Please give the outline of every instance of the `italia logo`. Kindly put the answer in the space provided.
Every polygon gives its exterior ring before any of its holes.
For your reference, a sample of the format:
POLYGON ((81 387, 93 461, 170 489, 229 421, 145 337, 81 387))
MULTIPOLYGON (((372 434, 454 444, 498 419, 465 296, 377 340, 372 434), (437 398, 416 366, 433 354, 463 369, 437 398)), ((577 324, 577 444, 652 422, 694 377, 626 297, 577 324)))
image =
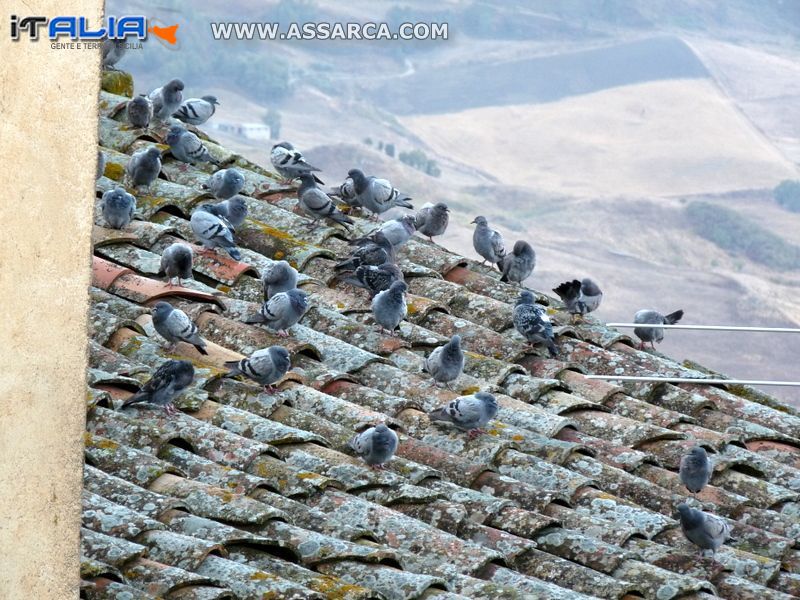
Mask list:
POLYGON ((47 40, 56 41, 60 38, 66 38, 73 41, 98 41, 102 39, 110 39, 125 40, 130 42, 146 40, 150 32, 161 42, 173 48, 178 42, 176 35, 179 25, 159 26, 155 25, 148 27, 148 19, 143 16, 106 17, 99 27, 93 28, 86 17, 60 16, 50 18, 42 16, 32 16, 20 18, 16 15, 11 15, 10 28, 11 39, 17 41, 26 33, 29 40, 38 41, 42 31, 46 32, 47 40))

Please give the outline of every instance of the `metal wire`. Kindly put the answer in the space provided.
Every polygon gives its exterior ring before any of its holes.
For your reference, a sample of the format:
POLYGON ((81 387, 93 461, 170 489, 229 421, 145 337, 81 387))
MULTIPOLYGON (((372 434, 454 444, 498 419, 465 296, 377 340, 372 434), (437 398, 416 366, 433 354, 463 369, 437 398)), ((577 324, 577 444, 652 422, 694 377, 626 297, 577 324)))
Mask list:
POLYGON ((749 380, 709 378, 692 378, 670 377, 646 376, 586 375, 585 377, 589 379, 624 381, 657 382, 680 383, 692 383, 712 385, 717 384, 727 384, 761 386, 771 386, 800 387, 800 382, 796 381, 749 380))
POLYGON ((673 329, 696 330, 727 331, 757 332, 774 333, 800 333, 800 328, 778 328, 772 327, 738 326, 697 325, 682 325, 652 324, 620 323, 607 323, 606 327, 637 328, 654 328, 673 329))

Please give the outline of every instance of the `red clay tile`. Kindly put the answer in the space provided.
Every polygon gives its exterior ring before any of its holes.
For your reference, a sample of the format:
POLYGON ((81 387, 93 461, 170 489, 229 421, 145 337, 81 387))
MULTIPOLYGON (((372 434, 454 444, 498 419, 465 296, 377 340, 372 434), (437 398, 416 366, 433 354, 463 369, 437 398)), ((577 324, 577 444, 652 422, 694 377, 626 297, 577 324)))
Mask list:
POLYGON ((131 269, 126 268, 96 256, 93 256, 92 269, 92 286, 108 291, 117 278, 128 273, 134 273, 131 269))

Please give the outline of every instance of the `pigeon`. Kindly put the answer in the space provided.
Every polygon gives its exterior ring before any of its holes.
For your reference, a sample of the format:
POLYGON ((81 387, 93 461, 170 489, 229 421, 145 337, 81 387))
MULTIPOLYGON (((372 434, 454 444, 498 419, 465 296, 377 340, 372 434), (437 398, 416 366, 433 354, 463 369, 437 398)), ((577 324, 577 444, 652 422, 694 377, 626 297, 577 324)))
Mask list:
POLYGON ((696 446, 687 454, 682 457, 680 462, 679 475, 681 481, 694 496, 701 491, 709 482, 713 470, 713 466, 705 449, 700 446, 696 446))
POLYGON ((182 162, 192 164, 199 162, 210 162, 218 166, 220 165, 219 161, 212 156, 205 145, 195 134, 188 131, 179 125, 173 125, 170 129, 165 141, 169 144, 171 152, 175 158, 182 162))
POLYGON ((183 98, 182 91, 184 88, 184 83, 179 79, 173 79, 163 86, 153 90, 147 95, 153 104, 153 115, 161 121, 165 121, 177 111, 181 105, 183 98))
POLYGON ((490 420, 496 416, 498 407, 495 397, 491 394, 486 392, 478 392, 472 395, 459 397, 449 403, 445 406, 428 413, 429 419, 433 421, 449 422, 455 425, 458 429, 469 432, 470 439, 486 433, 482 428, 488 424, 490 420))
POLYGON ((216 106, 220 104, 215 96, 207 95, 200 98, 193 98, 183 101, 178 109, 172 116, 179 120, 196 126, 204 124, 215 112, 216 106))
POLYGON ((264 288, 264 301, 268 300, 278 293, 287 292, 296 288, 298 279, 298 271, 291 266, 288 262, 284 260, 272 261, 262 272, 261 280, 264 288))
POLYGON ((101 199, 101 208, 104 219, 108 227, 116 229, 123 229, 131 222, 136 208, 136 200, 134 196, 130 194, 121 186, 118 186, 112 190, 109 190, 104 193, 101 199))
POLYGON ((243 174, 235 168, 229 168, 227 169, 222 169, 216 172, 201 186, 205 189, 209 189, 214 196, 218 199, 223 200, 231 198, 239 193, 242 189, 245 182, 243 174))
POLYGON ((388 290, 381 291, 373 298, 371 306, 375 321, 381 326, 394 334, 394 330, 398 328, 400 323, 407 315, 407 306, 405 296, 407 285, 404 281, 395 281, 388 290))
MULTIPOLYGON (((637 312, 634 317, 634 323, 641 324, 675 324, 683 317, 684 311, 679 310, 664 316, 652 309, 644 309, 637 312)), ((652 328, 635 328, 634 333, 640 340, 639 349, 644 350, 646 341, 650 343, 652 349, 655 349, 654 342, 660 343, 664 337, 664 328, 654 327, 652 328)))
POLYGON ((357 248, 349 258, 335 265, 334 269, 338 271, 354 271, 360 266, 379 266, 388 262, 394 263, 396 259, 394 248, 387 238, 379 231, 371 236, 369 240, 357 248))
POLYGON ((293 146, 288 142, 280 142, 272 147, 270 157, 272 165, 287 183, 303 174, 309 174, 315 182, 322 184, 323 182, 312 173, 321 171, 308 163, 300 152, 295 150, 293 146))
POLYGON ((218 247, 224 248, 227 253, 235 260, 241 260, 241 254, 234 241, 233 234, 233 228, 227 220, 214 214, 209 209, 211 205, 201 205, 192 214, 190 220, 190 226, 204 248, 211 250, 218 247))
POLYGON ((205 204, 206 210, 215 215, 226 220, 234 229, 243 223, 248 214, 248 208, 245 199, 238 195, 234 197, 214 204, 205 204))
POLYGON ((172 279, 177 278, 179 287, 181 284, 181 279, 191 279, 192 275, 193 253, 192 248, 185 244, 178 242, 172 244, 163 251, 161 259, 160 270, 166 274, 169 282, 168 286, 173 286, 172 279))
POLYGON ((347 228, 355 223, 351 219, 338 210, 331 199, 322 189, 318 188, 312 174, 308 173, 303 173, 299 175, 301 183, 297 193, 300 207, 304 212, 312 218, 311 227, 316 227, 320 219, 326 218, 341 224, 347 228))
POLYGON ((554 342, 554 334, 552 325, 545 309, 535 304, 533 293, 524 289, 521 293, 513 312, 513 323, 518 332, 525 337, 528 342, 533 345, 541 343, 546 344, 551 357, 557 356, 558 352, 554 342))
POLYGON ((515 282, 520 285, 533 272, 536 262, 536 256, 534 250, 527 242, 521 240, 516 242, 511 253, 506 255, 497 263, 498 267, 502 273, 501 282, 515 282))
POLYGON ((465 357, 460 345, 461 339, 460 335, 454 335, 449 342, 433 350, 425 360, 423 371, 431 374, 436 384, 445 384, 449 386, 450 382, 454 381, 460 376, 463 371, 465 357))
POLYGON ((352 272, 340 272, 336 277, 343 282, 353 286, 367 290, 371 298, 378 293, 389 289, 395 281, 404 281, 404 276, 401 270, 394 263, 388 262, 378 266, 359 266, 352 272))
POLYGON ((402 217, 387 221, 375 232, 365 238, 360 238, 350 241, 351 245, 360 245, 371 239, 378 231, 384 235, 395 249, 405 244, 414 234, 416 230, 414 215, 405 215, 402 217))
POLYGON ((161 301, 156 303, 152 311, 153 326, 159 335, 168 341, 173 349, 181 341, 193 345, 200 354, 207 355, 206 342, 200 337, 197 326, 193 323, 187 314, 181 310, 175 308, 167 302, 161 301))
POLYGON ((348 176, 343 183, 332 189, 329 195, 339 198, 344 203, 353 208, 362 208, 362 206, 355 191, 353 180, 348 176))
POLYGON ((410 202, 411 198, 394 188, 388 180, 377 178, 373 176, 367 177, 358 169, 351 169, 348 173, 348 177, 352 179, 357 199, 361 206, 371 212, 376 216, 383 213, 395 206, 399 206, 407 208, 414 208, 410 202))
POLYGON ((106 163, 106 156, 102 151, 98 150, 97 155, 96 180, 98 180, 104 175, 106 163))
POLYGON ((297 289, 278 293, 263 303, 258 313, 247 318, 245 323, 263 323, 270 329, 274 330, 281 338, 289 335, 287 330, 299 321, 308 309, 308 302, 306 293, 297 289))
POLYGON ((502 235, 497 231, 489 228, 486 218, 482 216, 478 216, 470 223, 477 224, 473 234, 473 246, 476 252, 485 260, 480 264, 484 264, 488 261, 493 264, 498 264, 506 254, 504 242, 502 235))
POLYGON ((190 385, 194 378, 194 368, 191 362, 187 360, 168 360, 157 369, 151 379, 146 382, 142 388, 123 403, 120 407, 120 410, 136 403, 147 403, 162 406, 168 415, 172 415, 177 412, 173 404, 174 399, 190 385))
POLYGON ((398 446, 398 435, 383 423, 369 428, 353 437, 348 443, 349 447, 373 469, 383 469, 385 464, 394 456, 398 446))
POLYGON ((231 371, 224 377, 234 377, 240 374, 264 386, 266 393, 274 394, 276 388, 273 384, 279 380, 289 371, 291 364, 289 352, 283 347, 276 345, 253 352, 250 357, 235 361, 228 361, 224 364, 231 371))
POLYGON ((731 529, 729 524, 721 518, 689 507, 686 503, 680 503, 677 507, 680 517, 681 528, 686 538, 701 549, 702 554, 707 550, 711 550, 713 555, 731 536, 731 529))
POLYGON ((153 116, 153 103, 146 95, 139 95, 129 101, 126 106, 126 112, 129 123, 134 127, 143 129, 147 129, 153 116))
POLYGON ((102 65, 104 69, 111 70, 115 70, 114 65, 125 55, 127 48, 127 43, 126 39, 109 39, 107 38, 103 40, 102 49, 102 65))
POLYGON ((600 305, 603 295, 602 291, 592 279, 584 278, 582 281, 576 280, 565 282, 552 290, 559 296, 564 303, 566 309, 573 317, 587 314, 596 310, 600 305))
POLYGON ((155 145, 147 148, 139 150, 131 157, 126 166, 126 173, 132 185, 138 187, 144 186, 149 188, 158 177, 162 166, 161 157, 161 152, 155 145))
POLYGON ((433 237, 443 235, 449 223, 449 207, 444 203, 440 202, 434 205, 430 203, 426 203, 416 215, 415 223, 416 231, 428 237, 429 241, 433 242, 433 237))

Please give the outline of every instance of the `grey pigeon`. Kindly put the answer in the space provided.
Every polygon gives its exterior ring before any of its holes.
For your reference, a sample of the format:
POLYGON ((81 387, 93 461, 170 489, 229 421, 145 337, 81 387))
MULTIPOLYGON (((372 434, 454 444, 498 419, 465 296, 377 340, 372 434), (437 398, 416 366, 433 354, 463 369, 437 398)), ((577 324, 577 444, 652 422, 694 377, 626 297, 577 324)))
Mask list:
POLYGON ((502 273, 501 282, 515 282, 520 285, 533 272, 536 262, 536 256, 534 250, 527 242, 521 240, 516 242, 511 253, 505 255, 498 263, 498 267, 502 273))
POLYGON ((437 384, 445 384, 449 386, 450 382, 454 381, 460 376, 463 371, 465 357, 460 345, 461 341, 460 335, 455 335, 447 343, 433 350, 429 356, 425 359, 424 366, 424 372, 430 373, 437 384))
POLYGON ((389 262, 379 266, 367 266, 363 265, 358 267, 352 272, 342 272, 337 275, 337 279, 352 286, 364 289, 368 291, 372 298, 378 293, 389 289, 395 281, 404 281, 404 276, 401 270, 393 263, 389 262))
POLYGON ((193 252, 192 248, 185 244, 177 242, 167 247, 162 254, 160 266, 160 271, 164 272, 168 279, 170 287, 172 284, 173 277, 178 279, 178 285, 181 285, 181 279, 192 279, 193 252))
POLYGON ((349 258, 335 265, 335 270, 340 271, 354 271, 360 266, 379 266, 388 262, 395 262, 396 258, 394 248, 387 238, 379 231, 374 234, 364 243, 357 248, 349 258))
POLYGON ((405 216, 385 222, 378 230, 389 240, 393 247, 398 248, 405 244, 414 234, 416 230, 415 221, 415 215, 403 215, 405 216))
POLYGON ((165 121, 175 113, 181 105, 183 98, 182 91, 184 88, 184 83, 179 79, 173 79, 163 86, 153 90, 147 95, 153 104, 153 115, 161 121, 165 121))
POLYGON ((558 295, 565 304, 565 308, 573 317, 580 316, 593 312, 600 306, 602 300, 603 294, 599 287, 592 279, 585 278, 581 281, 576 279, 571 281, 565 282, 552 290, 558 295))
POLYGON ((680 503, 677 507, 680 517, 681 528, 686 538, 701 549, 702 554, 707 550, 712 550, 712 555, 730 538, 731 532, 730 525, 722 518, 691 508, 685 503, 680 503))
POLYGON ((130 158, 126 167, 126 173, 132 185, 138 187, 142 186, 149 187, 158 177, 162 166, 160 150, 155 145, 147 148, 139 150, 130 158))
POLYGON ((404 281, 395 281, 388 290, 381 291, 373 298, 371 306, 374 318, 378 324, 392 333, 398 328, 400 323, 407 315, 407 306, 405 296, 407 286, 404 281))
POLYGON ((97 155, 96 176, 96 180, 100 179, 104 174, 106 163, 106 156, 102 151, 98 150, 97 155))
POLYGON ((297 289, 276 294, 263 303, 258 313, 247 318, 245 323, 262 323, 282 337, 289 336, 287 330, 299 321, 308 309, 308 302, 306 293, 297 289))
POLYGON ((271 394, 276 390, 273 384, 282 378, 291 368, 291 362, 289 353, 285 348, 276 345, 253 352, 250 357, 235 361, 225 362, 225 366, 231 371, 224 377, 234 377, 240 374, 264 386, 265 390, 271 394))
POLYGON ((434 205, 430 203, 425 204, 416 215, 415 223, 417 232, 418 232, 428 237, 429 241, 433 242, 433 237, 443 235, 449 223, 449 207, 444 203, 440 202, 434 205))
POLYGON ((396 433, 384 424, 381 424, 367 429, 361 433, 354 436, 349 442, 349 447, 369 465, 372 469, 383 469, 385 464, 394 456, 398 446, 398 437, 396 433))
POLYGON ((321 170, 307 163, 302 154, 298 151, 288 142, 280 142, 272 147, 270 157, 271 163, 278 173, 283 177, 286 182, 290 181, 304 174, 309 174, 318 183, 324 183, 312 173, 321 170))
POLYGON ((139 95, 129 101, 126 106, 126 112, 129 123, 134 127, 138 128, 147 129, 153 116, 153 106, 152 102, 147 96, 139 95))
POLYGON ((208 204, 204 205, 209 212, 228 221, 228 222, 234 229, 243 223, 248 214, 248 208, 245 199, 238 195, 234 197, 214 204, 208 204))
POLYGON ((233 228, 227 220, 210 212, 209 205, 201 205, 192 214, 190 220, 190 226, 204 248, 211 250, 218 247, 222 248, 235 260, 241 260, 241 254, 235 243, 233 235, 233 228))
POLYGON ((179 125, 173 125, 170 129, 165 141, 169 144, 171 152, 176 159, 185 163, 192 164, 199 162, 210 162, 216 165, 220 165, 219 161, 212 156, 205 145, 195 134, 188 131, 179 125))
MULTIPOLYGON (((652 309, 644 309, 637 312, 634 317, 634 323, 641 324, 666 324, 671 325, 677 323, 683 317, 684 311, 679 310, 664 316, 652 309)), ((664 337, 664 329, 659 327, 651 328, 634 328, 634 333, 640 340, 640 349, 644 350, 646 341, 650 343, 651 348, 655 349, 654 343, 660 343, 664 337)))
POLYGON ((553 328, 545 309, 535 304, 534 297, 530 291, 524 289, 521 293, 513 312, 513 323, 517 331, 532 345, 543 343, 547 346, 550 356, 555 357, 558 353, 555 345, 553 328))
POLYGON ((344 203, 353 208, 362 208, 362 206, 355 191, 353 180, 348 176, 343 183, 332 189, 329 195, 340 198, 339 199, 344 203))
POLYGON ((102 46, 102 65, 104 69, 111 70, 116 70, 114 66, 125 55, 127 48, 126 39, 112 39, 104 38, 102 46))
POLYGON ((679 470, 679 476, 681 481, 692 494, 697 494, 708 484, 712 474, 713 468, 712 464, 705 449, 700 446, 696 446, 688 453, 681 458, 679 470))
POLYGON ((194 346, 200 354, 207 355, 206 342, 200 337, 197 326, 193 323, 186 313, 166 302, 162 301, 156 303, 152 311, 153 324, 156 331, 171 344, 171 348, 175 347, 178 342, 185 342, 194 346))
POLYGON ((347 228, 355 223, 351 219, 338 210, 329 196, 323 190, 318 187, 311 173, 304 173, 299 176, 301 183, 297 193, 300 208, 308 215, 312 218, 311 227, 316 227, 320 219, 326 218, 343 225, 347 228))
POLYGON ((493 264, 498 264, 505 255, 505 247, 502 235, 497 231, 489 228, 486 218, 482 216, 478 216, 472 222, 476 227, 473 234, 473 246, 476 252, 484 259, 482 265, 488 261, 493 264))
POLYGON ((290 291, 297 287, 298 275, 298 271, 291 266, 288 262, 284 260, 272 261, 267 267, 263 269, 261 279, 264 290, 264 301, 268 300, 278 293, 290 291))
POLYGON ((130 223, 133 217, 136 207, 136 200, 134 196, 130 194, 121 186, 118 186, 112 190, 109 190, 104 193, 101 199, 101 208, 104 219, 108 227, 116 229, 122 229, 130 223))
POLYGON ((215 198, 222 200, 231 198, 239 193, 243 188, 245 181, 243 174, 235 168, 228 168, 219 170, 213 174, 203 186, 211 191, 215 198))
POLYGON ((200 98, 193 98, 183 101, 178 109, 172 116, 179 120, 196 126, 203 124, 215 113, 216 107, 219 103, 216 97, 211 95, 207 95, 200 98))
POLYGON ((408 208, 414 208, 410 202, 411 198, 394 188, 388 180, 377 178, 373 176, 367 177, 358 169, 351 169, 348 173, 348 177, 352 180, 357 199, 361 206, 376 215, 382 214, 393 207, 398 206, 408 208))
POLYGON ((486 392, 478 392, 472 395, 459 397, 444 406, 427 414, 431 421, 450 422, 462 431, 468 431, 470 439, 486 432, 482 428, 497 415, 498 407, 495 397, 491 394, 486 392))
POLYGON ((157 369, 151 379, 146 382, 142 388, 123 403, 119 408, 122 409, 134 404, 143 403, 153 404, 163 407, 167 414, 172 416, 176 411, 173 402, 192 382, 194 378, 194 368, 191 362, 187 360, 168 360, 157 369))

